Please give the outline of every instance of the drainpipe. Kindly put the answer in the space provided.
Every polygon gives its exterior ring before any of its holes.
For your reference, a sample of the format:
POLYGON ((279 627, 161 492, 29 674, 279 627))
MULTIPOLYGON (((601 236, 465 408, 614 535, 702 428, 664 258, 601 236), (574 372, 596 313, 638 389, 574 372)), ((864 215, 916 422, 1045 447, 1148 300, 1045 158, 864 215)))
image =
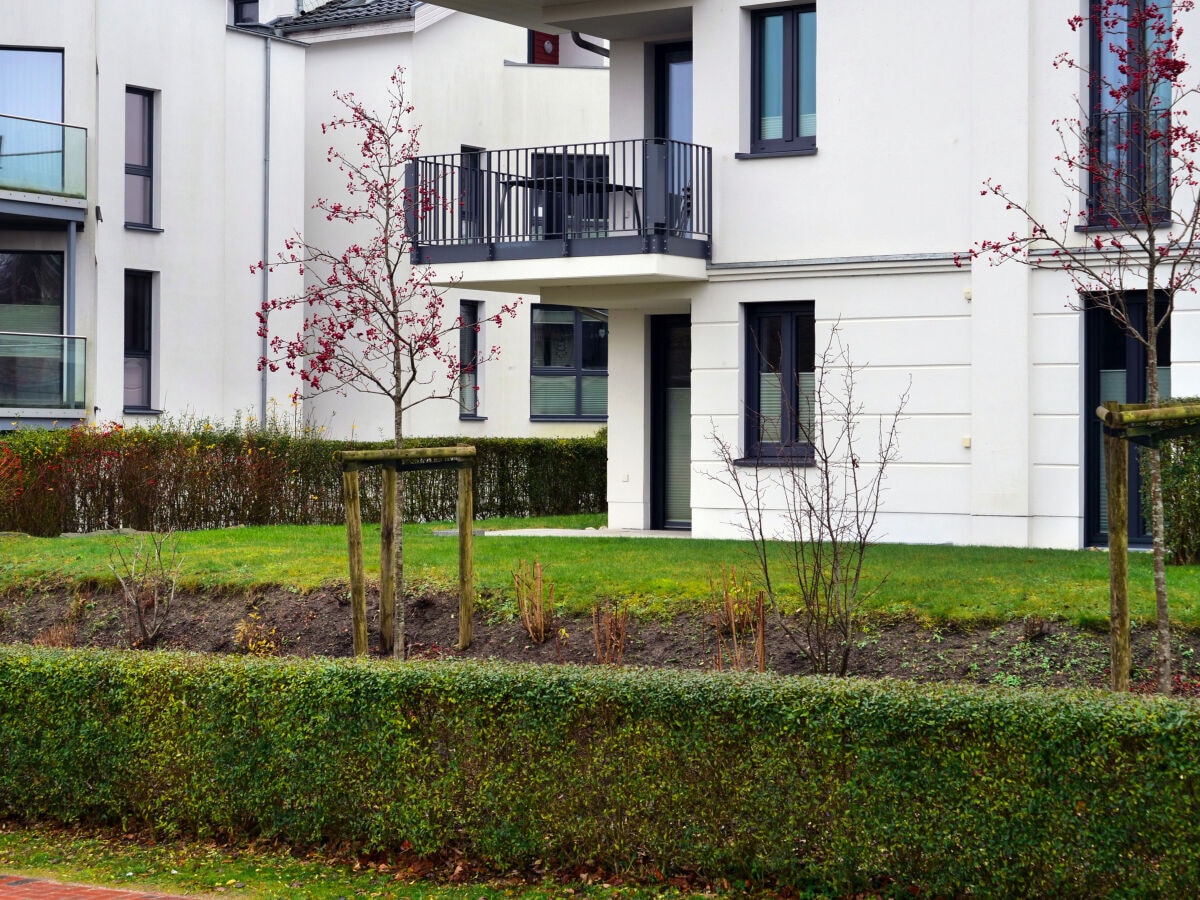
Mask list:
MULTIPOLYGON (((272 39, 269 35, 264 38, 264 120, 263 153, 262 214, 262 252, 261 259, 266 262, 270 253, 269 236, 270 168, 271 148, 271 55, 272 39)), ((269 367, 262 367, 260 374, 260 422, 265 424, 267 413, 268 385, 267 387, 269 367)), ((264 306, 270 300, 269 289, 269 269, 264 267, 260 273, 262 279, 261 292, 261 301, 264 306)), ((269 349, 268 340, 264 332, 260 347, 260 358, 266 357, 269 349)))
POLYGON ((583 49, 597 54, 610 59, 610 50, 602 46, 586 40, 576 31, 572 31, 571 36, 574 44, 583 49))

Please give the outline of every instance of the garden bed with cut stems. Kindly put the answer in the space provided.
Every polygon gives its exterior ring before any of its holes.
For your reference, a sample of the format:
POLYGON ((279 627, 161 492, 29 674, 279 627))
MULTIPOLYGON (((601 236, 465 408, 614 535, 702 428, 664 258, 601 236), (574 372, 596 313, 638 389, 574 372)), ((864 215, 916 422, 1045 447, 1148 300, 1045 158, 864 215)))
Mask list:
MULTIPOLYGON (((848 673, 855 676, 1004 686, 1105 687, 1109 682, 1106 632, 1036 617, 996 624, 929 626, 912 617, 868 616, 850 657, 848 673)), ((347 587, 338 585, 307 592, 275 588, 244 592, 180 592, 153 648, 232 654, 346 657, 352 654, 351 619, 347 587)), ((598 664, 595 625, 591 615, 561 615, 552 622, 542 643, 534 643, 519 617, 485 611, 475 614, 473 644, 465 651, 456 651, 458 599, 450 592, 428 589, 407 598, 409 656, 416 658, 477 658, 550 664, 598 664)), ((119 591, 45 589, 0 595, 0 642, 114 649, 139 644, 124 613, 119 591)), ((625 665, 695 669, 717 669, 718 637, 715 612, 629 617, 619 659, 625 665)), ((767 613, 764 640, 767 669, 780 674, 810 674, 813 668, 784 629, 795 634, 800 621, 767 613)), ((1176 652, 1179 694, 1200 696, 1200 634, 1178 629, 1176 652)), ((1141 690, 1153 690, 1153 627, 1134 628, 1134 683, 1141 690)), ((721 669, 739 668, 727 627, 721 628, 721 669)), ((377 592, 368 592, 372 653, 378 653, 377 592)), ((741 642, 743 667, 751 667, 752 648, 741 642)), ((485 598, 484 609, 504 607, 485 598)))

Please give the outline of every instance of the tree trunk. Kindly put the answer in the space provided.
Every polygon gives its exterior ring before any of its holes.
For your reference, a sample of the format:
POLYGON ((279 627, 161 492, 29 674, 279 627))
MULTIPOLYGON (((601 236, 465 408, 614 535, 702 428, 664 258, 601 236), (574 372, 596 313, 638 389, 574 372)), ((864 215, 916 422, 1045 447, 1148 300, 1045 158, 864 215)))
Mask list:
MULTIPOLYGON (((404 516, 406 492, 406 481, 405 472, 397 472, 395 499, 395 529, 394 552, 392 563, 393 581, 395 596, 395 614, 393 620, 392 645, 394 659, 407 659, 405 596, 403 564, 403 546, 404 516)), ((394 403, 394 445, 396 449, 403 449, 403 427, 402 420, 403 408, 400 398, 395 398, 394 403)))
MULTIPOLYGON (((1170 695, 1172 689, 1172 667, 1171 634, 1165 568, 1165 534, 1161 461, 1158 448, 1147 448, 1150 477, 1153 572, 1156 606, 1157 631, 1156 650, 1159 693, 1170 695)), ((1160 406, 1157 349, 1158 324, 1152 271, 1146 301, 1146 336, 1147 402, 1154 408, 1160 406)))

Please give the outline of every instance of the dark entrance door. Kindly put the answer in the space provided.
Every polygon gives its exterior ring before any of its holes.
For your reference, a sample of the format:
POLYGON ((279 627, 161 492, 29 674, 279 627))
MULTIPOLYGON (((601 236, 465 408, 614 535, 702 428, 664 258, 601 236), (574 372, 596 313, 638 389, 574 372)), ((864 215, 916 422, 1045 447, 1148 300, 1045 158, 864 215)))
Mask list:
MULTIPOLYGON (((1145 347, 1135 338, 1124 331, 1106 310, 1090 308, 1085 311, 1085 412, 1086 429, 1085 448, 1085 538, 1089 545, 1106 546, 1108 541, 1108 516, 1101 426, 1093 411, 1101 402, 1110 400, 1122 403, 1145 402, 1147 389, 1145 347)), ((1129 470, 1129 513, 1128 532, 1130 545, 1149 546, 1151 542, 1149 522, 1143 514, 1142 483, 1138 448, 1131 444, 1129 470)), ((1159 332, 1157 344, 1160 399, 1171 396, 1170 362, 1170 321, 1159 332)), ((1135 292, 1127 297, 1126 304, 1131 320, 1140 324, 1145 322, 1145 292, 1135 292)), ((1160 316, 1165 311, 1166 299, 1161 297, 1157 301, 1160 316)))
POLYGON ((651 317, 651 527, 687 529, 691 526, 690 480, 691 475, 690 332, 690 317, 685 315, 651 317))

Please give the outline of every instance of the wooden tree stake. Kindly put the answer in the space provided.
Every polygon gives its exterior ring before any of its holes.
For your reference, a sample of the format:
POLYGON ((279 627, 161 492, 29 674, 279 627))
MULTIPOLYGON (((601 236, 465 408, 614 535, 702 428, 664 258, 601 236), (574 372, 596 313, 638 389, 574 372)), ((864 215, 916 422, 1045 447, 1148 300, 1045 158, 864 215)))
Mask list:
POLYGON ((346 510, 353 624, 353 650, 355 657, 368 653, 367 626, 360 495, 359 488, 359 478, 357 469, 343 470, 343 481, 346 510))
POLYGON ((472 642, 472 626, 474 602, 473 555, 473 465, 469 459, 458 470, 458 482, 457 513, 459 536, 459 641, 457 649, 465 650, 472 642))
MULTIPOLYGON (((1130 620, 1128 587, 1128 442, 1121 437, 1105 433, 1104 444, 1106 475, 1110 575, 1110 639, 1111 689, 1115 692, 1128 692, 1131 663, 1130 638, 1130 620)), ((1106 402, 1105 406, 1115 409, 1119 404, 1106 402)))
POLYGON ((396 534, 396 514, 397 472, 395 468, 385 465, 382 470, 381 548, 380 587, 380 648, 383 655, 391 654, 399 658, 403 657, 403 647, 397 646, 396 635, 396 606, 394 571, 394 561, 396 534))

